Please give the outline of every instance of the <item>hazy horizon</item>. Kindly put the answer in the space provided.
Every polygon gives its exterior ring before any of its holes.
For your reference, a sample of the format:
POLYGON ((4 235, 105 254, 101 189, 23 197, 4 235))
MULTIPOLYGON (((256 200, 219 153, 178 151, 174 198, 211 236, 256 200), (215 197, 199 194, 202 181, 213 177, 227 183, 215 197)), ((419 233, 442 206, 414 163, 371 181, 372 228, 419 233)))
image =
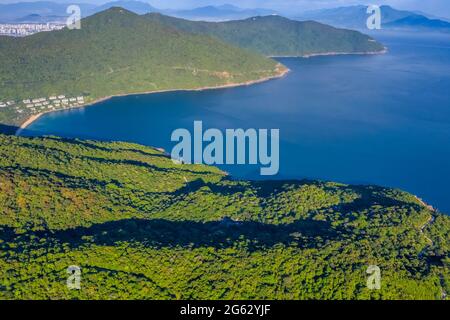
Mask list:
MULTIPOLYGON (((447 0, 430 0, 426 1, 418 0, 383 0, 379 1, 363 0, 285 0, 281 1, 275 0, 184 0, 149 0, 135 0, 145 2, 162 9, 186 9, 212 5, 219 6, 217 5, 229 4, 244 8, 264 8, 276 10, 282 13, 300 12, 310 10, 329 8, 347 6, 372 4, 383 5, 389 5, 398 9, 423 12, 438 17, 450 18, 450 6, 447 0)), ((115 1, 99 0, 77 0, 73 1, 67 0, 49 0, 49 2, 64 3, 88 3, 97 5, 115 1)), ((13 0, 0 0, 0 4, 27 2, 40 2, 29 0, 21 1, 13 0)))

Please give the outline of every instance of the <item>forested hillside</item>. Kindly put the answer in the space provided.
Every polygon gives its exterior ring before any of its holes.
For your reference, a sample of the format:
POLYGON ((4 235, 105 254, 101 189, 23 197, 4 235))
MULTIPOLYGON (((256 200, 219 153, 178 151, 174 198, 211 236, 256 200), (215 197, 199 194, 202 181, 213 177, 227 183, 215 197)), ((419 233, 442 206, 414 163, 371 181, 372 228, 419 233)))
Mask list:
POLYGON ((145 15, 150 21, 159 22, 171 27, 175 27, 180 30, 196 34, 205 34, 246 49, 268 56, 306 56, 314 54, 335 53, 366 53, 380 52, 384 51, 384 46, 370 37, 357 31, 336 28, 313 21, 295 21, 276 15, 254 17, 243 20, 220 22, 212 22, 192 21, 176 18, 155 13, 145 15))
POLYGON ((304 181, 235 181, 214 167, 175 164, 163 153, 155 149, 127 143, 106 143, 56 138, 26 138, 0 135, 0 299, 34 299, 41 298, 64 299, 121 299, 126 298, 185 299, 441 299, 450 288, 449 256, 450 250, 450 219, 426 207, 413 196, 402 191, 371 186, 352 186, 328 182, 304 181), (80 291, 66 288, 67 268, 72 265, 80 266, 82 271, 80 291), (369 290, 366 285, 368 265, 378 265, 381 270, 381 290, 369 290))
MULTIPOLYGON (((114 95, 177 89, 192 89, 244 83, 282 75, 287 70, 275 61, 236 47, 205 35, 195 35, 181 31, 120 8, 113 8, 81 20, 81 29, 44 32, 21 38, 0 36, 0 102, 14 101, 15 105, 0 108, 0 124, 19 124, 29 117, 32 109, 27 108, 21 101, 62 95, 67 97, 84 96, 84 103, 114 95)), ((39 106, 38 112, 42 112, 43 107, 39 106)))

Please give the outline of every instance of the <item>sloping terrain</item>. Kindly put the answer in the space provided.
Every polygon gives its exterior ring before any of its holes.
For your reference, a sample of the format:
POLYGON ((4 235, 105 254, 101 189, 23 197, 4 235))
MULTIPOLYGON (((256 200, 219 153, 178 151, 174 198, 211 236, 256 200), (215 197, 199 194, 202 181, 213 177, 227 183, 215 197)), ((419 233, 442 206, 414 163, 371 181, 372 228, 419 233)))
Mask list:
POLYGON ((177 29, 197 34, 206 34, 243 48, 268 56, 305 56, 313 54, 334 53, 351 53, 382 52, 385 47, 370 37, 359 32, 345 29, 339 29, 313 21, 295 21, 276 15, 254 17, 243 20, 220 22, 213 22, 191 21, 162 15, 158 13, 150 13, 145 16, 151 21, 156 21, 177 29))
POLYGON ((370 186, 352 186, 327 182, 303 181, 234 181, 214 167, 175 164, 159 150, 128 143, 106 143, 55 138, 25 138, 0 135, 0 299, 72 299, 129 299, 133 298, 180 299, 440 299, 449 288, 450 218, 429 209, 412 195, 396 190, 370 186), (66 285, 67 268, 73 265, 80 266, 82 274, 81 290, 69 290, 66 285), (381 290, 369 290, 366 286, 368 265, 378 265, 381 270, 381 290))

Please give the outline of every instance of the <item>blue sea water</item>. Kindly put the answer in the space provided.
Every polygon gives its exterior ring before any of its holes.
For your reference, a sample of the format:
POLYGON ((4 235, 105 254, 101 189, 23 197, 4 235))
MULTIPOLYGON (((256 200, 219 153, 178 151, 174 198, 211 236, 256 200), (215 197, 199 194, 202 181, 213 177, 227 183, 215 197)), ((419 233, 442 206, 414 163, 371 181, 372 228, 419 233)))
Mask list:
MULTIPOLYGON (((450 213, 450 36, 434 34, 403 34, 379 33, 373 35, 390 49, 386 55, 360 56, 330 56, 307 58, 278 59, 292 70, 286 77, 251 86, 194 92, 176 92, 117 97, 86 108, 52 113, 43 116, 21 134, 26 135, 53 135, 104 140, 128 141, 171 150, 175 143, 170 141, 172 130, 179 128, 192 129, 194 120, 202 120, 204 128, 280 128, 280 171, 276 179, 307 178, 328 180, 357 184, 372 184, 400 188, 417 195, 443 212, 450 213)), ((260 179, 258 166, 236 166, 222 167, 235 177, 260 179)))

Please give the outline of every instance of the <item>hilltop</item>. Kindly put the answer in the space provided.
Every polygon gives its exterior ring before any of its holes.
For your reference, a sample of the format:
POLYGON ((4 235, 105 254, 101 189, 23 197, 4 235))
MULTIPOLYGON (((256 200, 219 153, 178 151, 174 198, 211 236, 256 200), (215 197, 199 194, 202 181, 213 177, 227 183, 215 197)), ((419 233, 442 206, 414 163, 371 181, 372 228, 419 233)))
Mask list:
POLYGON ((234 181, 216 168, 202 165, 176 165, 164 154, 156 149, 128 143, 69 140, 54 137, 28 138, 0 135, 0 283, 0 299, 376 299, 441 299, 450 288, 450 235, 450 218, 431 210, 415 197, 399 190, 370 186, 353 186, 328 182, 306 181, 234 181), (81 290, 70 290, 66 287, 67 267, 78 265, 82 271, 81 290), (379 265, 382 277, 380 290, 369 290, 366 285, 368 265, 379 265))
POLYGON ((191 21, 167 16, 156 13, 150 13, 145 16, 151 21, 159 22, 182 31, 198 34, 205 34, 246 49, 268 56, 304 56, 328 53, 365 53, 382 52, 385 47, 372 38, 357 31, 336 28, 313 21, 297 21, 275 15, 253 17, 243 20, 217 22, 191 21))
MULTIPOLYGON (((6 102, 10 100, 19 103, 24 99, 45 98, 62 95, 69 97, 83 96, 86 103, 114 95, 182 89, 194 89, 242 84, 282 75, 287 70, 275 61, 254 53, 249 52, 205 35, 194 35, 146 18, 121 8, 113 8, 81 20, 81 30, 64 29, 59 31, 45 32, 22 38, 0 37, 0 101, 6 102)), ((15 107, 0 108, 0 124, 20 124, 34 112, 22 105, 15 107)), ((38 112, 48 110, 40 106, 38 112)))

